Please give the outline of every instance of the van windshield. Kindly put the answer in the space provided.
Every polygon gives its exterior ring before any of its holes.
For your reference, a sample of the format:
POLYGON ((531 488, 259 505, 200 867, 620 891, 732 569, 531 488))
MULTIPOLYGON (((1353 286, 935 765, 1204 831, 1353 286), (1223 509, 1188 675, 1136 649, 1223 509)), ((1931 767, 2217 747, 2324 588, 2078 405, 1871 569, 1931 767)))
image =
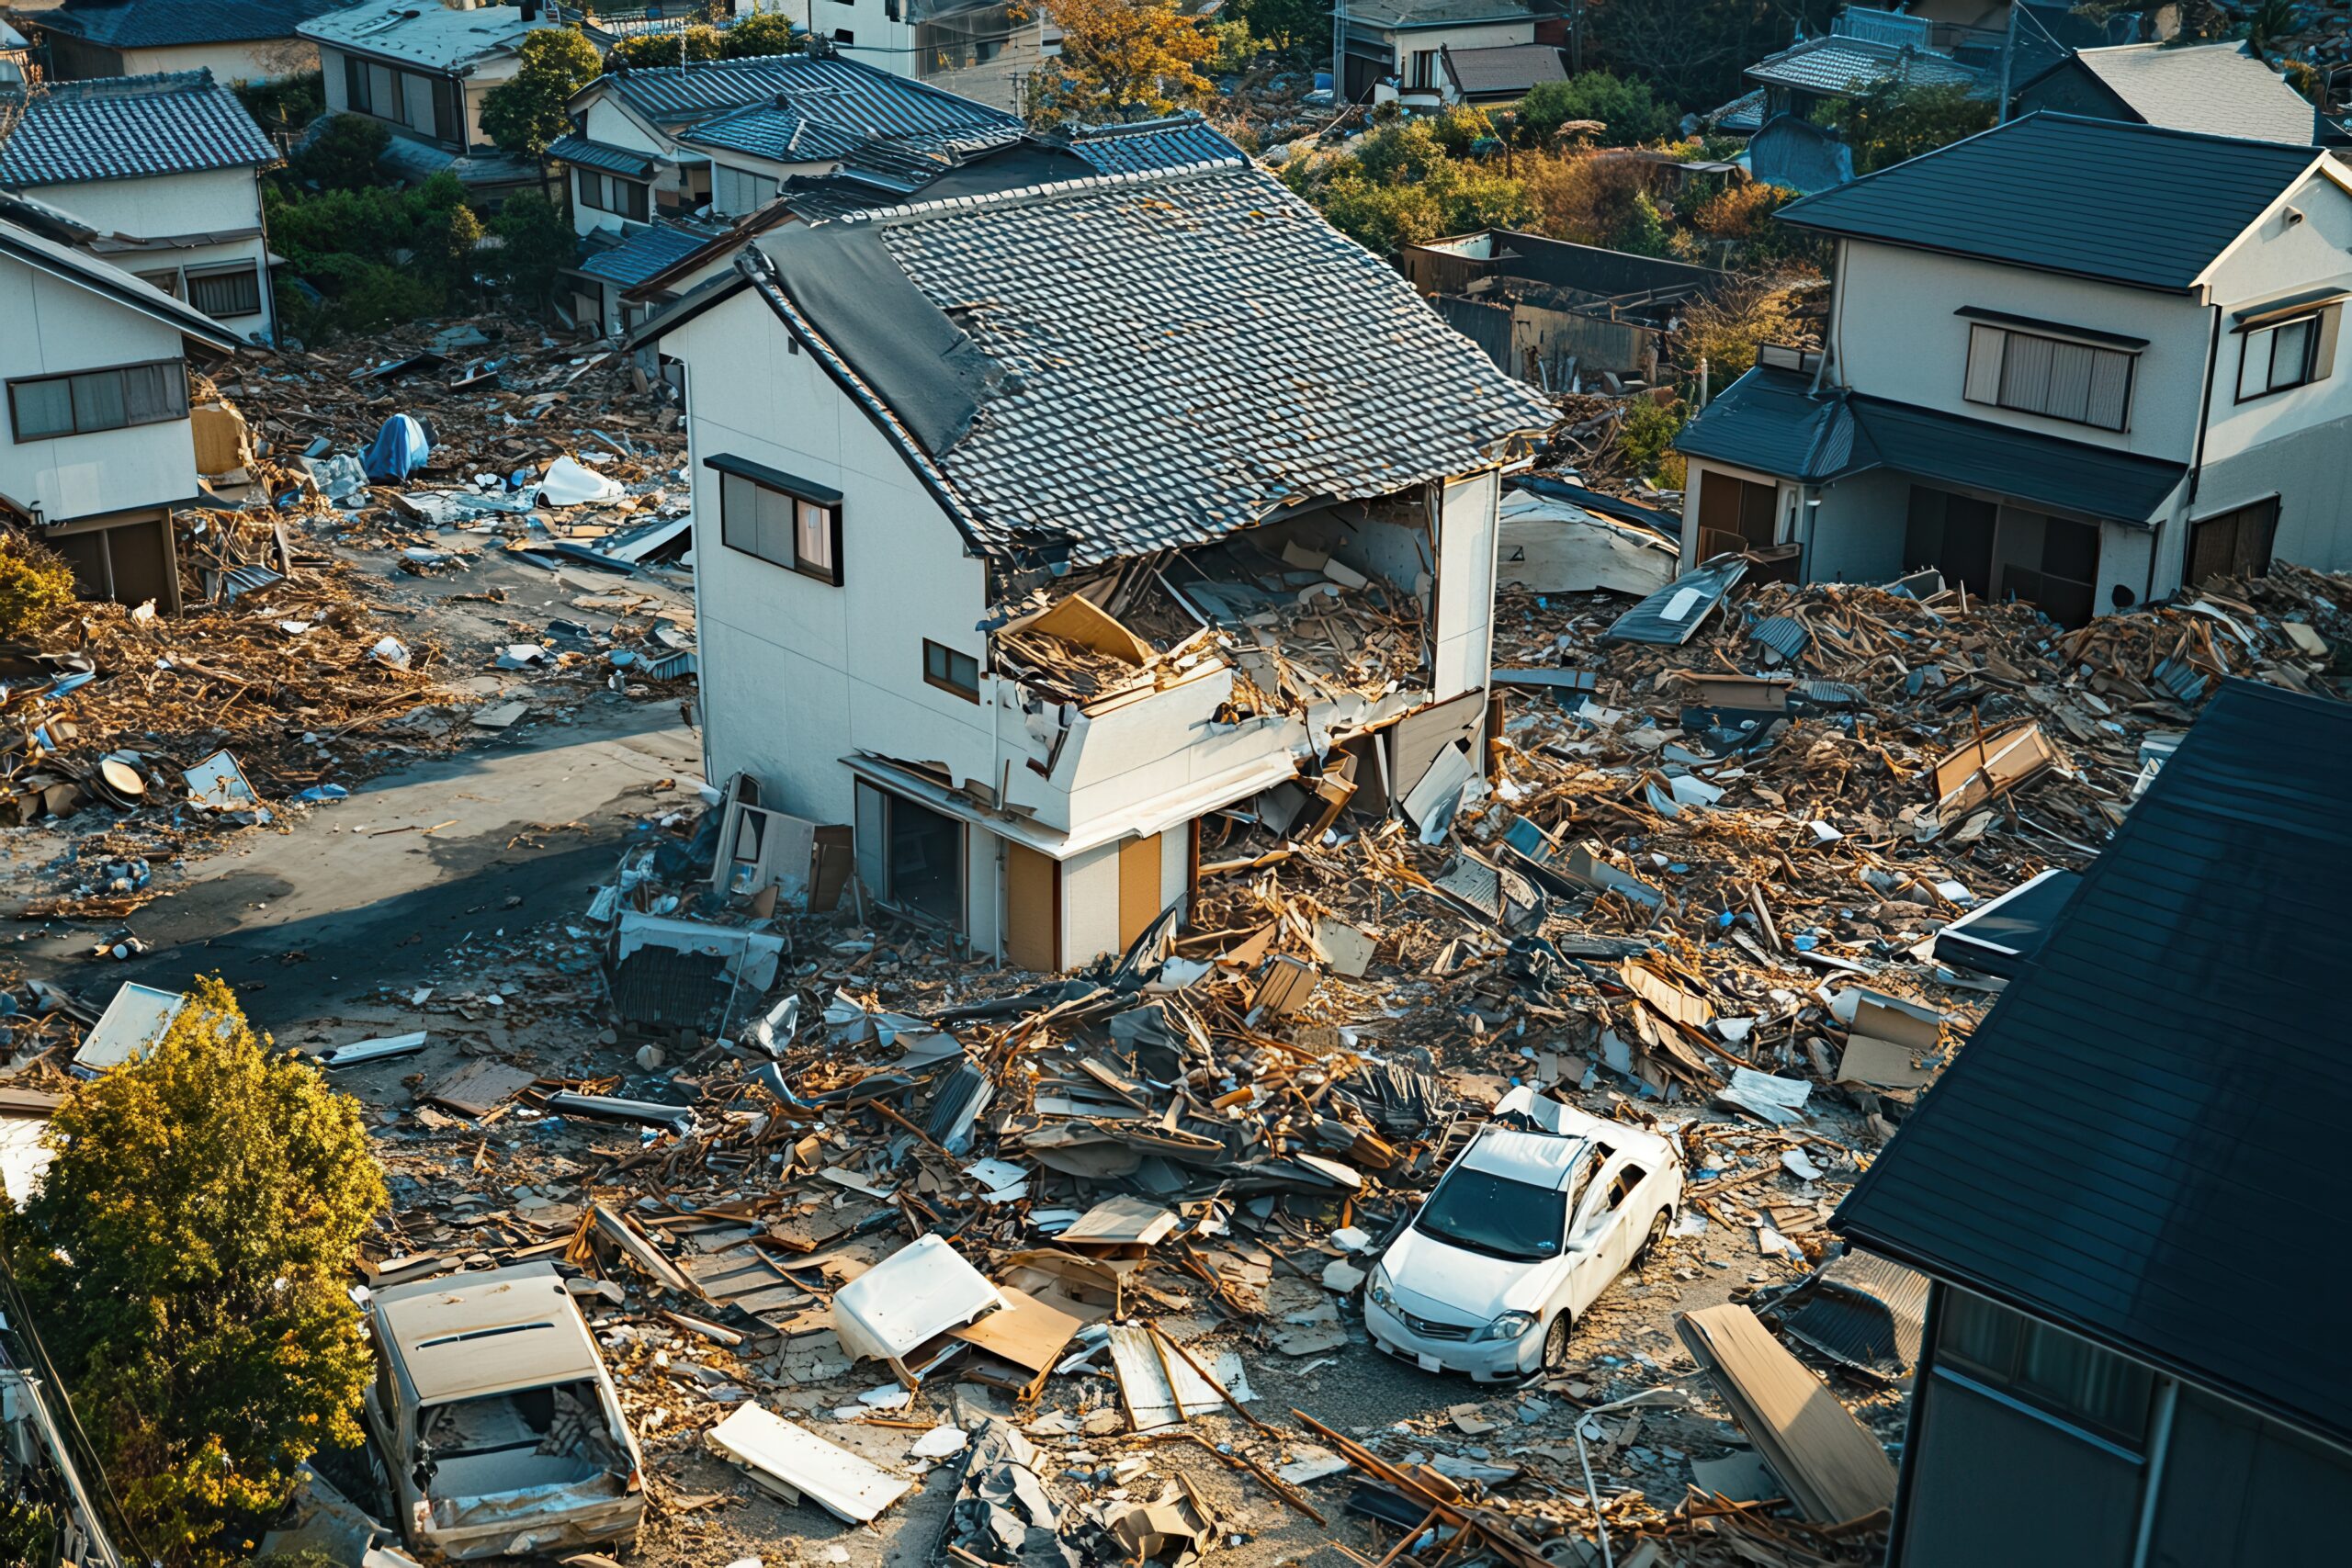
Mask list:
POLYGON ((1507 1260, 1534 1262, 1558 1256, 1566 1226, 1567 1194, 1480 1171, 1456 1168, 1444 1180, 1413 1223, 1415 1228, 1444 1243, 1507 1260))

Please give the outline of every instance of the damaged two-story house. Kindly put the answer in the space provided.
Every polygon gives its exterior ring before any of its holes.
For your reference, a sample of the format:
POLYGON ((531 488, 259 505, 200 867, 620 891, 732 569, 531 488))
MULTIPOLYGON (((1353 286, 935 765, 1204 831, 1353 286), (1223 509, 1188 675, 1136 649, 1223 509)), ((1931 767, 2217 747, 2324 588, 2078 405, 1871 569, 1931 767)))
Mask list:
POLYGON ((1972 593, 2030 600, 2067 626, 2168 594, 2217 574, 2261 572, 2274 558, 2331 571, 2352 564, 2352 400, 2335 360, 2341 312, 2352 291, 2352 171, 2324 151, 2041 112, 1783 208, 1778 217, 1836 242, 1834 291, 1821 352, 1772 351, 1685 426, 1675 445, 1687 457, 1684 564, 1728 551, 1793 545, 1804 581, 1888 581, 1912 569, 1933 568, 1972 593))
POLYGON ((808 217, 768 233, 638 332, 684 366, 695 502, 706 767, 713 780, 750 779, 763 805, 854 829, 859 880, 884 905, 963 933, 975 950, 1048 971, 1118 949, 1188 895, 1200 867, 1245 829, 1317 836, 1348 808, 1442 820, 1483 761, 1498 504, 1502 474, 1550 409, 1442 324, 1397 276, 1242 158, 808 217))

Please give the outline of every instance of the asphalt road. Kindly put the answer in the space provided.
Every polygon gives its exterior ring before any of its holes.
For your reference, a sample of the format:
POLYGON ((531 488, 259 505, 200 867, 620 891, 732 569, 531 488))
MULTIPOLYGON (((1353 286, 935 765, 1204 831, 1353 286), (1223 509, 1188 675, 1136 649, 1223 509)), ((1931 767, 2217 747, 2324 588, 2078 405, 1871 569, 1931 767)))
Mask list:
POLYGON ((91 956, 97 944, 119 928, 51 922, 28 931, 14 946, 23 969, 101 1006, 125 980, 177 990, 202 973, 229 979, 257 1025, 282 1030, 380 986, 417 980, 469 931, 529 924, 582 911, 595 886, 609 876, 634 817, 662 803, 693 806, 700 748, 670 703, 634 704, 599 694, 568 724, 525 724, 456 756, 393 771, 360 787, 345 801, 311 810, 285 831, 251 830, 237 847, 191 865, 186 881, 123 923, 149 950, 125 962, 91 956), (662 779, 677 780, 684 789, 648 794, 662 779))

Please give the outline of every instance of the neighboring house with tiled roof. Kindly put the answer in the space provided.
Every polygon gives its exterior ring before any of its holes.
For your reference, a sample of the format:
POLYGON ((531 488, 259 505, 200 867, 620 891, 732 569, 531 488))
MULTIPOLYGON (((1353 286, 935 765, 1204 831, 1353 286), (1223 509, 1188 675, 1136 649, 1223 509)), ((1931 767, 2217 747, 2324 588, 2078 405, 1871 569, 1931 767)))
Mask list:
POLYGON ((1440 95, 1445 103, 1483 107, 1514 103, 1541 83, 1566 81, 1566 52, 1550 44, 1516 44, 1488 47, 1440 50, 1440 95))
POLYGON ((114 77, 51 84, 32 91, 0 146, 0 187, 29 192, 99 231, 91 247, 120 266, 256 341, 274 336, 274 311, 260 187, 261 174, 279 162, 278 152, 231 90, 200 70, 147 77, 114 77))
MULTIPOLYGON (((634 323, 606 253, 636 229, 674 220, 741 219, 766 205, 787 180, 832 173, 847 162, 903 167, 910 188, 965 152, 1016 140, 1022 124, 1011 114, 841 55, 792 54, 675 67, 627 67, 599 77, 576 94, 568 107, 574 129, 547 150, 571 187, 573 226, 605 265, 580 270, 573 308, 616 333, 634 323)), ((630 248, 631 256, 675 248, 666 243, 630 248)))
MULTIPOLYGON (((519 42, 534 29, 576 24, 571 13, 558 6, 527 0, 518 5, 465 8, 439 0, 359 0, 301 23, 298 34, 318 47, 328 110, 374 119, 392 130, 396 147, 384 162, 392 171, 413 180, 445 170, 456 174, 475 194, 493 196, 537 183, 537 164, 501 153, 482 130, 481 109, 488 93, 513 78, 519 66, 519 42)), ((601 46, 609 40, 590 28, 591 39, 601 46)))
MULTIPOLYGON (((968 191, 953 174, 910 200, 774 229, 639 332, 685 367, 707 777, 752 776, 766 807, 854 829, 858 872, 872 895, 1024 967, 1053 971, 1120 948, 1188 893, 1227 810, 1273 792, 1262 814, 1328 822, 1355 788, 1376 811, 1402 796, 1425 824, 1448 811, 1482 744, 1500 471, 1553 422, 1552 409, 1442 322, 1399 277, 1270 176, 1236 156, 1181 168, 968 191), (1317 676, 1267 655, 1243 622, 1262 608, 1362 593, 1412 649, 1376 677, 1317 676), (1034 638, 1106 659, 1102 678, 1061 685, 1034 638)), ((1063 152, 1027 148, 996 154, 1023 175, 1063 152)), ((1305 657, 1310 637, 1275 637, 1274 653, 1305 657)))
POLYGON ((2336 345, 2352 288, 2352 170, 2322 151, 2043 111, 1789 204, 1776 217, 1836 243, 1829 358, 1769 359, 1724 390, 1676 438, 1687 460, 1685 561, 1739 548, 1796 545, 1804 581, 1883 581, 1928 567, 1977 596, 2029 599, 2066 626, 2173 593, 2219 573, 2262 572, 2277 558, 2330 571, 2352 568, 2352 418, 2336 345))
POLYGON ((23 517, 74 564, 81 595, 176 611, 180 593, 169 513, 202 498, 189 420, 187 360, 219 361, 239 345, 238 333, 89 251, 94 227, 38 199, 0 193, 0 354, 7 426, 0 445, 0 514, 23 517))
POLYGON ((270 82, 320 68, 317 46, 296 33, 301 23, 352 4, 355 0, 69 0, 34 17, 49 52, 51 75, 59 79, 134 76, 208 69, 222 82, 270 82))
POLYGON ((2168 127, 2172 129, 2302 146, 2317 144, 2320 128, 2313 106, 2242 42, 2220 42, 2176 47, 2152 43, 2081 50, 2025 85, 2016 96, 2018 113, 2044 109, 2168 127))
POLYGON ((1928 85, 1975 88, 1982 79, 1977 70, 1928 49, 1835 34, 1804 39, 1747 68, 1745 78, 1765 92, 1764 122, 1780 113, 1805 114, 1823 102, 1879 93, 1901 86, 1928 85))
POLYGON ((1566 43, 1566 6, 1550 0, 1349 0, 1345 17, 1343 90, 1347 102, 1364 102, 1393 90, 1408 107, 1427 108, 1459 100, 1443 62, 1445 52, 1477 52, 1537 45, 1558 46, 1566 43))

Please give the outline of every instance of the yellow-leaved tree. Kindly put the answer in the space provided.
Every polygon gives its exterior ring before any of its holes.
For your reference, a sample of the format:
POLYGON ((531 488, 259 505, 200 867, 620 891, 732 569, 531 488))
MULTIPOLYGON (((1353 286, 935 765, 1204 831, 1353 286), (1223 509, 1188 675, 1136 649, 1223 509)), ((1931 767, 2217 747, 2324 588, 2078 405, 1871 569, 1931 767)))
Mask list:
POLYGON ((0 1214, 8 1261, 79 1416, 141 1547, 171 1564, 203 1564, 235 1557, 246 1532, 290 1495, 295 1467, 322 1445, 357 1442, 356 1410, 371 1365, 348 1288, 357 1239, 388 1196, 354 1099, 330 1088, 318 1069, 254 1032, 225 982, 201 978, 165 1035, 145 1056, 73 1088, 52 1118, 48 1137, 53 1155, 40 1192, 22 1212, 0 1214))
POLYGON ((1045 62, 1032 79, 1027 113, 1034 124, 1099 124, 1161 115, 1202 100, 1211 89, 1200 68, 1216 56, 1219 43, 1212 32, 1169 0, 1052 0, 1051 17, 1064 37, 1060 57, 1045 62))

